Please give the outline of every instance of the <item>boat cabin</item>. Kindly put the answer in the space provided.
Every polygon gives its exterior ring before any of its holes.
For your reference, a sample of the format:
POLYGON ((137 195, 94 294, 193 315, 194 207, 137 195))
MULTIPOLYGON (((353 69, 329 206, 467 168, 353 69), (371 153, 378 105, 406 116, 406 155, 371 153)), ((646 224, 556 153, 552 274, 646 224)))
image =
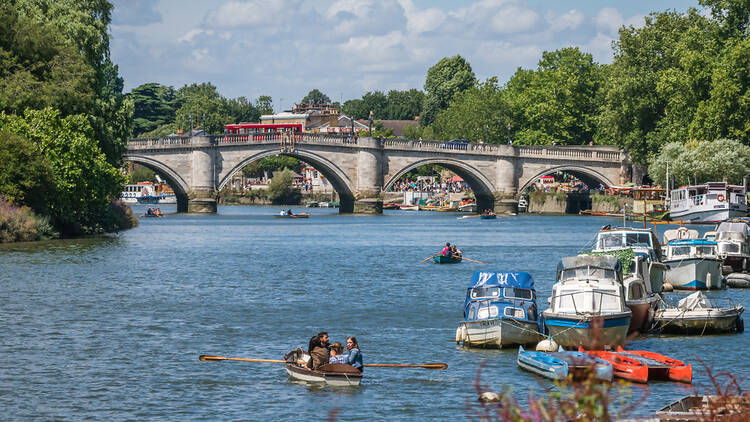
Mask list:
POLYGON ((573 257, 564 257, 558 266, 558 282, 554 285, 550 305, 553 313, 592 313, 597 314, 623 312, 625 308, 622 280, 622 271, 620 261, 615 257, 607 255, 580 255, 573 257))
POLYGON ((495 272, 479 271, 474 273, 467 289, 464 311, 464 317, 465 321, 485 320, 494 318, 511 319, 527 322, 537 322, 536 294, 534 288, 534 281, 530 274, 523 272, 495 272))
POLYGON ((631 228, 627 227, 612 228, 606 226, 598 232, 593 252, 599 252, 632 248, 646 248, 655 255, 653 260, 657 262, 661 260, 661 247, 658 240, 651 229, 646 229, 631 228))
POLYGON ((669 242, 667 249, 667 260, 676 260, 696 258, 718 258, 717 253, 717 242, 700 239, 692 239, 690 240, 676 240, 669 242))

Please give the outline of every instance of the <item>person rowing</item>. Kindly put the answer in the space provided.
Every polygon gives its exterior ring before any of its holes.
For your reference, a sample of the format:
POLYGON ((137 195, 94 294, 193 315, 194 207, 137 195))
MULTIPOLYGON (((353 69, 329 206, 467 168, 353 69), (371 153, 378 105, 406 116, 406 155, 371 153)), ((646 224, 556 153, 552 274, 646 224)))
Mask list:
POLYGON ((448 242, 446 242, 445 248, 442 250, 441 255, 445 257, 451 257, 452 255, 452 251, 451 244, 448 242))

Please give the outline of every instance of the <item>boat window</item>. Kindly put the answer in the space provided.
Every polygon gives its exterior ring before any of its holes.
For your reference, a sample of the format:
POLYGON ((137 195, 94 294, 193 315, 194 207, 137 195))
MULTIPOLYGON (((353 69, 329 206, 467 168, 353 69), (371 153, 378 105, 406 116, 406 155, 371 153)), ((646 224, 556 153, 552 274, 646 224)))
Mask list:
POLYGON ((683 255, 690 255, 690 250, 692 249, 688 246, 674 246, 672 247, 671 248, 671 254, 672 256, 683 255))
POLYGON ((607 234, 601 234, 599 238, 599 243, 598 247, 601 249, 614 248, 619 248, 624 246, 623 242, 622 233, 609 233, 607 234))
POLYGON ((601 290, 597 289, 592 291, 593 299, 593 312, 606 311, 617 311, 621 310, 620 298, 617 292, 613 290, 601 290))
POLYGON ((560 290, 553 307, 555 312, 570 312, 585 311, 586 308, 590 308, 591 300, 588 300, 588 306, 585 305, 586 301, 586 292, 579 290, 569 290, 560 290))
POLYGON ((477 319, 485 319, 495 317, 497 317, 498 313, 498 309, 497 306, 491 306, 487 307, 480 307, 477 313, 477 319))
POLYGON ((644 293, 643 288, 639 283, 634 283, 630 285, 630 286, 628 294, 628 300, 637 300, 642 298, 644 293))
POLYGON ((713 255, 714 253, 714 247, 712 246, 698 246, 696 249, 696 254, 699 255, 713 255))
POLYGON ((743 242, 745 241, 745 237, 743 233, 741 232, 736 232, 722 231, 717 234, 717 239, 720 240, 737 240, 743 242))
POLYGON ((509 306, 504 309, 504 315, 509 317, 516 318, 524 319, 525 317, 525 313, 523 309, 512 307, 509 306))
POLYGON ((475 307, 471 306, 469 311, 468 318, 470 320, 474 319, 475 307))
POLYGON ((482 286, 473 288, 471 294, 471 298, 494 297, 499 297, 500 292, 500 288, 496 286, 482 286))
POLYGON ((738 244, 730 243, 723 243, 719 245, 719 251, 723 253, 739 253, 740 251, 740 247, 738 244))
POLYGON ((514 288, 510 287, 503 288, 503 296, 507 298, 516 298, 530 300, 533 298, 532 290, 528 289, 514 288))
POLYGON ((650 238, 650 233, 626 233, 626 240, 627 246, 634 246, 638 245, 647 246, 651 247, 650 238))
POLYGON ((584 268, 567 269, 562 271, 561 280, 565 280, 573 278, 584 279, 615 279, 615 274, 614 270, 605 269, 593 267, 586 267, 584 268))

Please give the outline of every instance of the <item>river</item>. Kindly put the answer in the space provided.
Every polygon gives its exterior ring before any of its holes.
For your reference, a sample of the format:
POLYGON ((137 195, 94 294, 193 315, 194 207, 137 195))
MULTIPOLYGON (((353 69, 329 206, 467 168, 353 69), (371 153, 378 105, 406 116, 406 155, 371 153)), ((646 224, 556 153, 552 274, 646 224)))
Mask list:
MULTIPOLYGON (((553 385, 517 368, 515 350, 474 350, 456 346, 454 340, 468 281, 475 270, 529 271, 536 280, 540 309, 546 308, 558 260, 590 245, 600 226, 621 223, 604 217, 550 216, 519 216, 494 220, 458 219, 456 214, 390 211, 381 216, 339 215, 335 209, 311 209, 312 219, 274 219, 275 207, 219 206, 219 215, 168 215, 163 218, 143 218, 137 228, 112 236, 0 246, 0 339, 0 403, 5 419, 78 420, 288 420, 309 417, 326 418, 330 411, 338 411, 338 420, 452 420, 469 415, 478 395, 473 385, 480 363, 485 362, 481 381, 496 390, 512 386, 516 398, 523 404, 531 388, 538 392, 553 385), (323 388, 289 381, 281 363, 199 362, 199 354, 276 359, 297 346, 306 347, 309 337, 325 329, 334 342, 355 334, 367 363, 448 363, 448 370, 368 368, 359 388, 323 388), (468 258, 490 263, 446 265, 419 262, 439 250, 446 241, 455 242, 468 258)), ((748 378, 750 362, 743 357, 750 343, 746 334, 695 337, 650 337, 634 340, 629 347, 662 353, 694 364, 694 385, 708 391, 708 379, 699 359, 719 371, 729 371, 748 378)), ((634 413, 643 416, 691 392, 691 386, 661 382, 632 388, 630 402, 640 402, 634 413)), ((728 290, 709 294, 750 303, 750 291, 728 290)), ((134 206, 135 213, 143 213, 146 207, 134 206)))

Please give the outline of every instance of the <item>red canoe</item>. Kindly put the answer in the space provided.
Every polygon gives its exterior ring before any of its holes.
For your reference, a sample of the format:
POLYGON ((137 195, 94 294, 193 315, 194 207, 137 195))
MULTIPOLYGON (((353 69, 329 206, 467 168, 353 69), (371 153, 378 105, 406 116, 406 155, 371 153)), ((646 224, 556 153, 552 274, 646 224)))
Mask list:
POLYGON ((617 352, 624 356, 640 360, 649 366, 649 378, 654 379, 667 379, 672 381, 688 383, 692 383, 692 369, 691 365, 675 359, 673 359, 657 353, 645 351, 634 351, 630 350, 626 351, 619 347, 617 352))
POLYGON ((597 357, 610 363, 612 366, 614 376, 636 382, 643 383, 647 383, 649 376, 649 366, 639 360, 613 352, 601 351, 589 351, 579 350, 591 356, 597 357))

